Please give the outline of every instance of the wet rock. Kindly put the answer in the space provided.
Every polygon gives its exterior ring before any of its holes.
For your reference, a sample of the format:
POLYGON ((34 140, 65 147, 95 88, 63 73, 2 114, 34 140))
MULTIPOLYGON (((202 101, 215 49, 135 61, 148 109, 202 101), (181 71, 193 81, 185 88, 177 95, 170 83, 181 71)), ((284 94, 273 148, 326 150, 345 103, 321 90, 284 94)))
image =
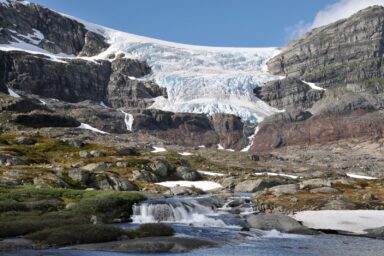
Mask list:
POLYGON ((106 169, 107 167, 107 165, 103 162, 99 163, 92 163, 87 165, 81 168, 84 170, 92 172, 98 171, 102 171, 106 169))
POLYGON ((36 144, 36 140, 30 138, 22 137, 18 137, 15 139, 16 143, 24 145, 32 145, 36 144))
POLYGON ((265 189, 284 184, 285 183, 277 179, 265 178, 267 179, 247 180, 240 183, 235 186, 235 192, 252 192, 261 191, 265 189))
POLYGON ((179 178, 183 180, 191 181, 195 181, 196 180, 201 179, 201 177, 199 173, 195 170, 194 170, 189 167, 183 167, 183 166, 177 168, 176 173, 175 175, 179 178))
POLYGON ((303 226, 293 218, 284 215, 278 214, 267 214, 265 215, 254 215, 247 218, 247 222, 249 223, 250 227, 263 230, 276 230, 285 233, 292 233, 297 234, 310 235, 317 234, 317 232, 309 229, 303 226))

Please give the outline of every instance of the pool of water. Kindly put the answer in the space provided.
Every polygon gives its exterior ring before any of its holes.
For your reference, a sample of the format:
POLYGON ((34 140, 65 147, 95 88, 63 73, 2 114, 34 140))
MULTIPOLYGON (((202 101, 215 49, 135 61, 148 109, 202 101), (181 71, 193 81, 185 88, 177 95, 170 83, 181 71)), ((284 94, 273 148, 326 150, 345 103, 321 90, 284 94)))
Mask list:
MULTIPOLYGON (((256 256, 350 256, 384 256, 384 241, 372 239, 357 237, 334 235, 325 235, 309 236, 282 234, 275 231, 264 232, 258 231, 242 232, 238 229, 230 228, 217 228, 193 227, 186 225, 175 224, 173 225, 177 232, 178 236, 185 236, 211 240, 219 242, 224 245, 219 248, 200 249, 187 253, 177 254, 173 253, 151 254, 119 253, 89 251, 67 250, 54 249, 37 251, 31 250, 27 250, 15 252, 0 253, 3 256, 108 256, 135 255, 140 256, 159 255, 166 256, 170 255, 175 256, 179 255, 188 256, 256 256)), ((120 226, 127 227, 132 227, 133 225, 128 224, 120 226)))

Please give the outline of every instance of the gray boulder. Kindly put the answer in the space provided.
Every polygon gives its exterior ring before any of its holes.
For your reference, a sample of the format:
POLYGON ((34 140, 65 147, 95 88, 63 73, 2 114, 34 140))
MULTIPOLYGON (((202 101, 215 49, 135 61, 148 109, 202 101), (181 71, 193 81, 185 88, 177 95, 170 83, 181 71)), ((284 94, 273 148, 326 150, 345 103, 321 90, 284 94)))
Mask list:
POLYGON ((328 187, 321 187, 323 188, 318 188, 312 189, 311 188, 310 193, 336 193, 340 192, 339 190, 334 188, 328 187))
POLYGON ((43 188, 68 188, 70 187, 63 179, 56 175, 52 174, 47 174, 42 176, 36 177, 33 179, 33 183, 36 187, 43 188))
POLYGON ((197 180, 201 178, 200 174, 195 170, 191 169, 190 167, 186 167, 182 166, 183 167, 178 167, 176 172, 176 176, 182 180, 193 181, 197 180))
POLYGON ((139 155, 139 153, 137 149, 133 147, 123 147, 119 149, 118 148, 117 155, 120 156, 135 156, 139 155))
POLYGON ((145 170, 137 170, 133 171, 133 180, 139 180, 144 181, 149 183, 153 183, 158 182, 158 177, 153 173, 149 171, 145 170))
POLYGON ((36 144, 36 140, 30 138, 22 137, 18 137, 15 139, 16 143, 24 145, 32 145, 36 144))
POLYGON ((368 233, 366 234, 365 235, 365 236, 378 239, 384 239, 384 226, 382 227, 371 229, 369 229, 363 230, 368 233))
POLYGON ((88 171, 77 169, 73 169, 68 171, 68 176, 73 180, 82 184, 86 184, 88 183, 91 176, 91 173, 88 171))
POLYGON ((284 184, 283 182, 277 179, 265 178, 267 179, 247 180, 240 183, 235 186, 235 192, 254 192, 261 191, 265 189, 284 184))
POLYGON ((339 199, 335 200, 331 200, 326 203, 322 208, 322 210, 354 210, 356 209, 356 205, 353 203, 344 199, 339 199))
POLYGON ((262 230, 276 230, 285 233, 292 233, 297 234, 312 235, 317 233, 317 232, 309 229, 301 225, 299 222, 292 218, 284 215, 278 214, 269 214, 265 215, 253 215, 247 218, 247 221, 251 228, 254 228, 262 230))
POLYGON ((279 196, 289 194, 294 194, 298 192, 299 186, 296 184, 289 184, 287 185, 281 185, 273 187, 269 189, 275 196, 279 196))
POLYGON ((168 174, 168 168, 166 164, 165 165, 165 160, 161 158, 154 158, 156 159, 151 159, 152 162, 149 165, 149 166, 155 174, 159 177, 163 177, 163 178, 167 176, 168 174))
POLYGON ((326 187, 330 187, 331 185, 331 181, 327 179, 317 178, 315 179, 311 179, 302 181, 300 184, 300 189, 313 188, 326 187))
POLYGON ((103 162, 99 163, 92 163, 87 165, 81 168, 84 170, 92 172, 97 171, 102 171, 106 169, 107 167, 108 166, 104 163, 103 162))

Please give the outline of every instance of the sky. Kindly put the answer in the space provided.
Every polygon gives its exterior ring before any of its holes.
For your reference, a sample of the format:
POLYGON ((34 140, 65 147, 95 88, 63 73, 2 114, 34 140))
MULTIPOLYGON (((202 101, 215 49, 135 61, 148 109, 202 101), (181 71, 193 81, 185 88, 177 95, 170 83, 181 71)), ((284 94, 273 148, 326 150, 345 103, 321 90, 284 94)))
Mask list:
POLYGON ((358 10, 370 5, 379 4, 384 5, 384 0, 28 0, 60 12, 98 24, 126 32, 174 42, 198 45, 238 47, 272 47, 285 45, 289 40, 298 36, 312 28, 328 24, 338 19, 347 17, 358 10))

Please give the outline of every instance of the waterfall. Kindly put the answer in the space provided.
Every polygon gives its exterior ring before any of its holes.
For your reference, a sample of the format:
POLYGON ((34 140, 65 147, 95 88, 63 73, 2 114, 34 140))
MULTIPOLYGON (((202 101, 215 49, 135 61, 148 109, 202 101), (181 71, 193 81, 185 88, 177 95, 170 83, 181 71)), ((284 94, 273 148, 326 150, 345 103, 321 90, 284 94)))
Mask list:
POLYGON ((125 115, 124 119, 127 129, 127 130, 132 132, 133 128, 133 124, 134 118, 132 114, 127 113, 122 110, 120 111, 125 115))
POLYGON ((216 206, 212 205, 203 204, 192 198, 168 198, 166 199, 155 199, 149 200, 133 207, 133 222, 138 223, 164 222, 190 224, 196 226, 223 227, 227 226, 224 221, 219 218, 219 214, 216 210, 216 206))

